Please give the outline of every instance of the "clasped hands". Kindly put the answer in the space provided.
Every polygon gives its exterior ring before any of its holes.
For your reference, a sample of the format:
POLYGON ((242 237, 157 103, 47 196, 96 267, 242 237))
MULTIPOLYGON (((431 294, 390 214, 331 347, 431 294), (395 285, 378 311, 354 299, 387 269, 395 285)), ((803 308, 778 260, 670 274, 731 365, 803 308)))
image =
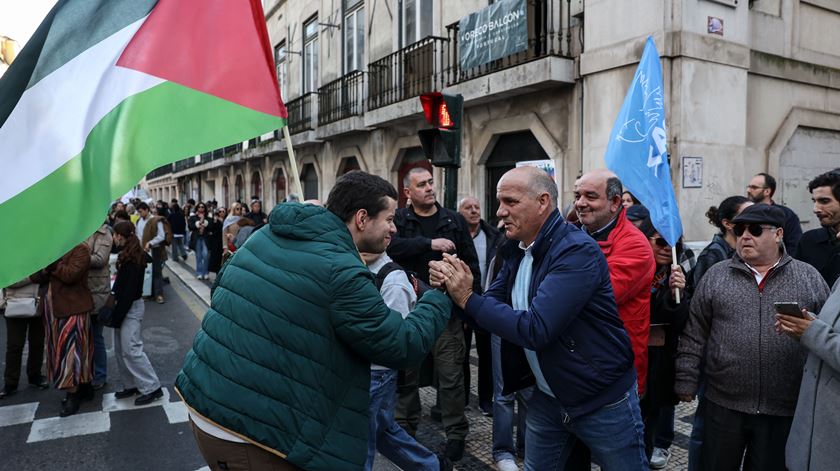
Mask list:
POLYGON ((456 305, 463 309, 472 292, 473 278, 472 273, 467 264, 454 255, 443 253, 443 260, 429 262, 429 279, 432 286, 437 288, 444 287, 452 300, 456 305))

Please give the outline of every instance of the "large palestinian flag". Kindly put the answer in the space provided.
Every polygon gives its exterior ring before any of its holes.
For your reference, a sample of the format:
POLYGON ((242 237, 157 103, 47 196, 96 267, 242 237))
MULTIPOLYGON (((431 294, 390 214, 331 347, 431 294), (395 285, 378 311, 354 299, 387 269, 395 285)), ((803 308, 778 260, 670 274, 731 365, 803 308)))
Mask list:
POLYGON ((0 287, 8 285, 49 264, 97 229, 105 218, 110 202, 123 194, 152 169, 174 161, 252 138, 285 125, 286 111, 280 97, 263 13, 260 0, 60 0, 0 81, 0 259, 0 287))

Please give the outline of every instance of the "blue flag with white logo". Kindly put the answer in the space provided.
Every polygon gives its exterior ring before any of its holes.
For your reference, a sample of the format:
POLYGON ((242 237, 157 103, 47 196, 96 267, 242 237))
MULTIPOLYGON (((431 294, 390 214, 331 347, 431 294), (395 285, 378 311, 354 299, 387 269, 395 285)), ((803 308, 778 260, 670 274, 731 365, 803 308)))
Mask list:
POLYGON ((682 225, 672 184, 668 159, 664 99, 664 91, 660 59, 652 37, 648 37, 642 57, 612 130, 605 157, 607 167, 619 177, 625 187, 649 210, 652 224, 661 235, 673 248, 682 234, 682 225))

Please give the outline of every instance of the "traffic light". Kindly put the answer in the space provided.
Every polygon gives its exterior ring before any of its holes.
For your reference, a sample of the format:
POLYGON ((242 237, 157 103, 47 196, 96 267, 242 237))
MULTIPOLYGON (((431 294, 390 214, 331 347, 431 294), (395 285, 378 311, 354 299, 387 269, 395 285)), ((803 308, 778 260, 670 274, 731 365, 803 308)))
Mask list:
POLYGON ((434 128, 419 130, 418 136, 425 154, 435 166, 455 168, 460 167, 461 132, 461 126, 463 111, 463 95, 454 95, 444 94, 440 92, 421 94, 420 98, 426 120, 434 128))

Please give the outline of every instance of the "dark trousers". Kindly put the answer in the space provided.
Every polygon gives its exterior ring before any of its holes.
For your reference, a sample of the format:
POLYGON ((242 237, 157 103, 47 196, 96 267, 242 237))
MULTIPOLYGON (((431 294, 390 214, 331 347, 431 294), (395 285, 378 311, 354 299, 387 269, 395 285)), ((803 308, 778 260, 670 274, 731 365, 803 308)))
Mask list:
POLYGON ((748 414, 728 409, 705 398, 703 442, 701 448, 703 469, 711 471, 739 471, 743 460, 743 471, 785 471, 785 448, 793 417, 774 416, 759 414, 748 414))
POLYGON ((165 246, 160 246, 151 248, 152 262, 152 296, 163 295, 163 275, 162 271, 163 265, 167 257, 165 246))
POLYGON ((27 374, 29 382, 37 381, 41 373, 41 368, 44 354, 45 340, 43 320, 41 316, 27 318, 5 318, 7 331, 7 347, 5 361, 5 370, 4 377, 5 385, 9 387, 16 387, 19 383, 21 372, 22 355, 28 332, 29 350, 27 362, 27 374))
MULTIPOLYGON (((469 427, 469 423, 464 412, 465 401, 464 396, 463 363, 465 346, 462 322, 457 316, 453 316, 433 348, 434 368, 437 376, 438 394, 442 418, 447 440, 465 440, 469 427)), ((406 369, 404 373, 404 383, 398 389, 398 398, 395 416, 398 424, 414 437, 418 428, 421 414, 421 404, 419 394, 420 375, 417 370, 406 369)))
POLYGON ((492 405, 493 397, 493 385, 491 351, 491 343, 490 334, 485 331, 472 329, 467 327, 464 331, 466 346, 464 364, 464 379, 466 404, 469 405, 471 376, 470 371, 470 353, 472 346, 473 331, 474 332, 478 357, 478 396, 480 404, 492 405))

